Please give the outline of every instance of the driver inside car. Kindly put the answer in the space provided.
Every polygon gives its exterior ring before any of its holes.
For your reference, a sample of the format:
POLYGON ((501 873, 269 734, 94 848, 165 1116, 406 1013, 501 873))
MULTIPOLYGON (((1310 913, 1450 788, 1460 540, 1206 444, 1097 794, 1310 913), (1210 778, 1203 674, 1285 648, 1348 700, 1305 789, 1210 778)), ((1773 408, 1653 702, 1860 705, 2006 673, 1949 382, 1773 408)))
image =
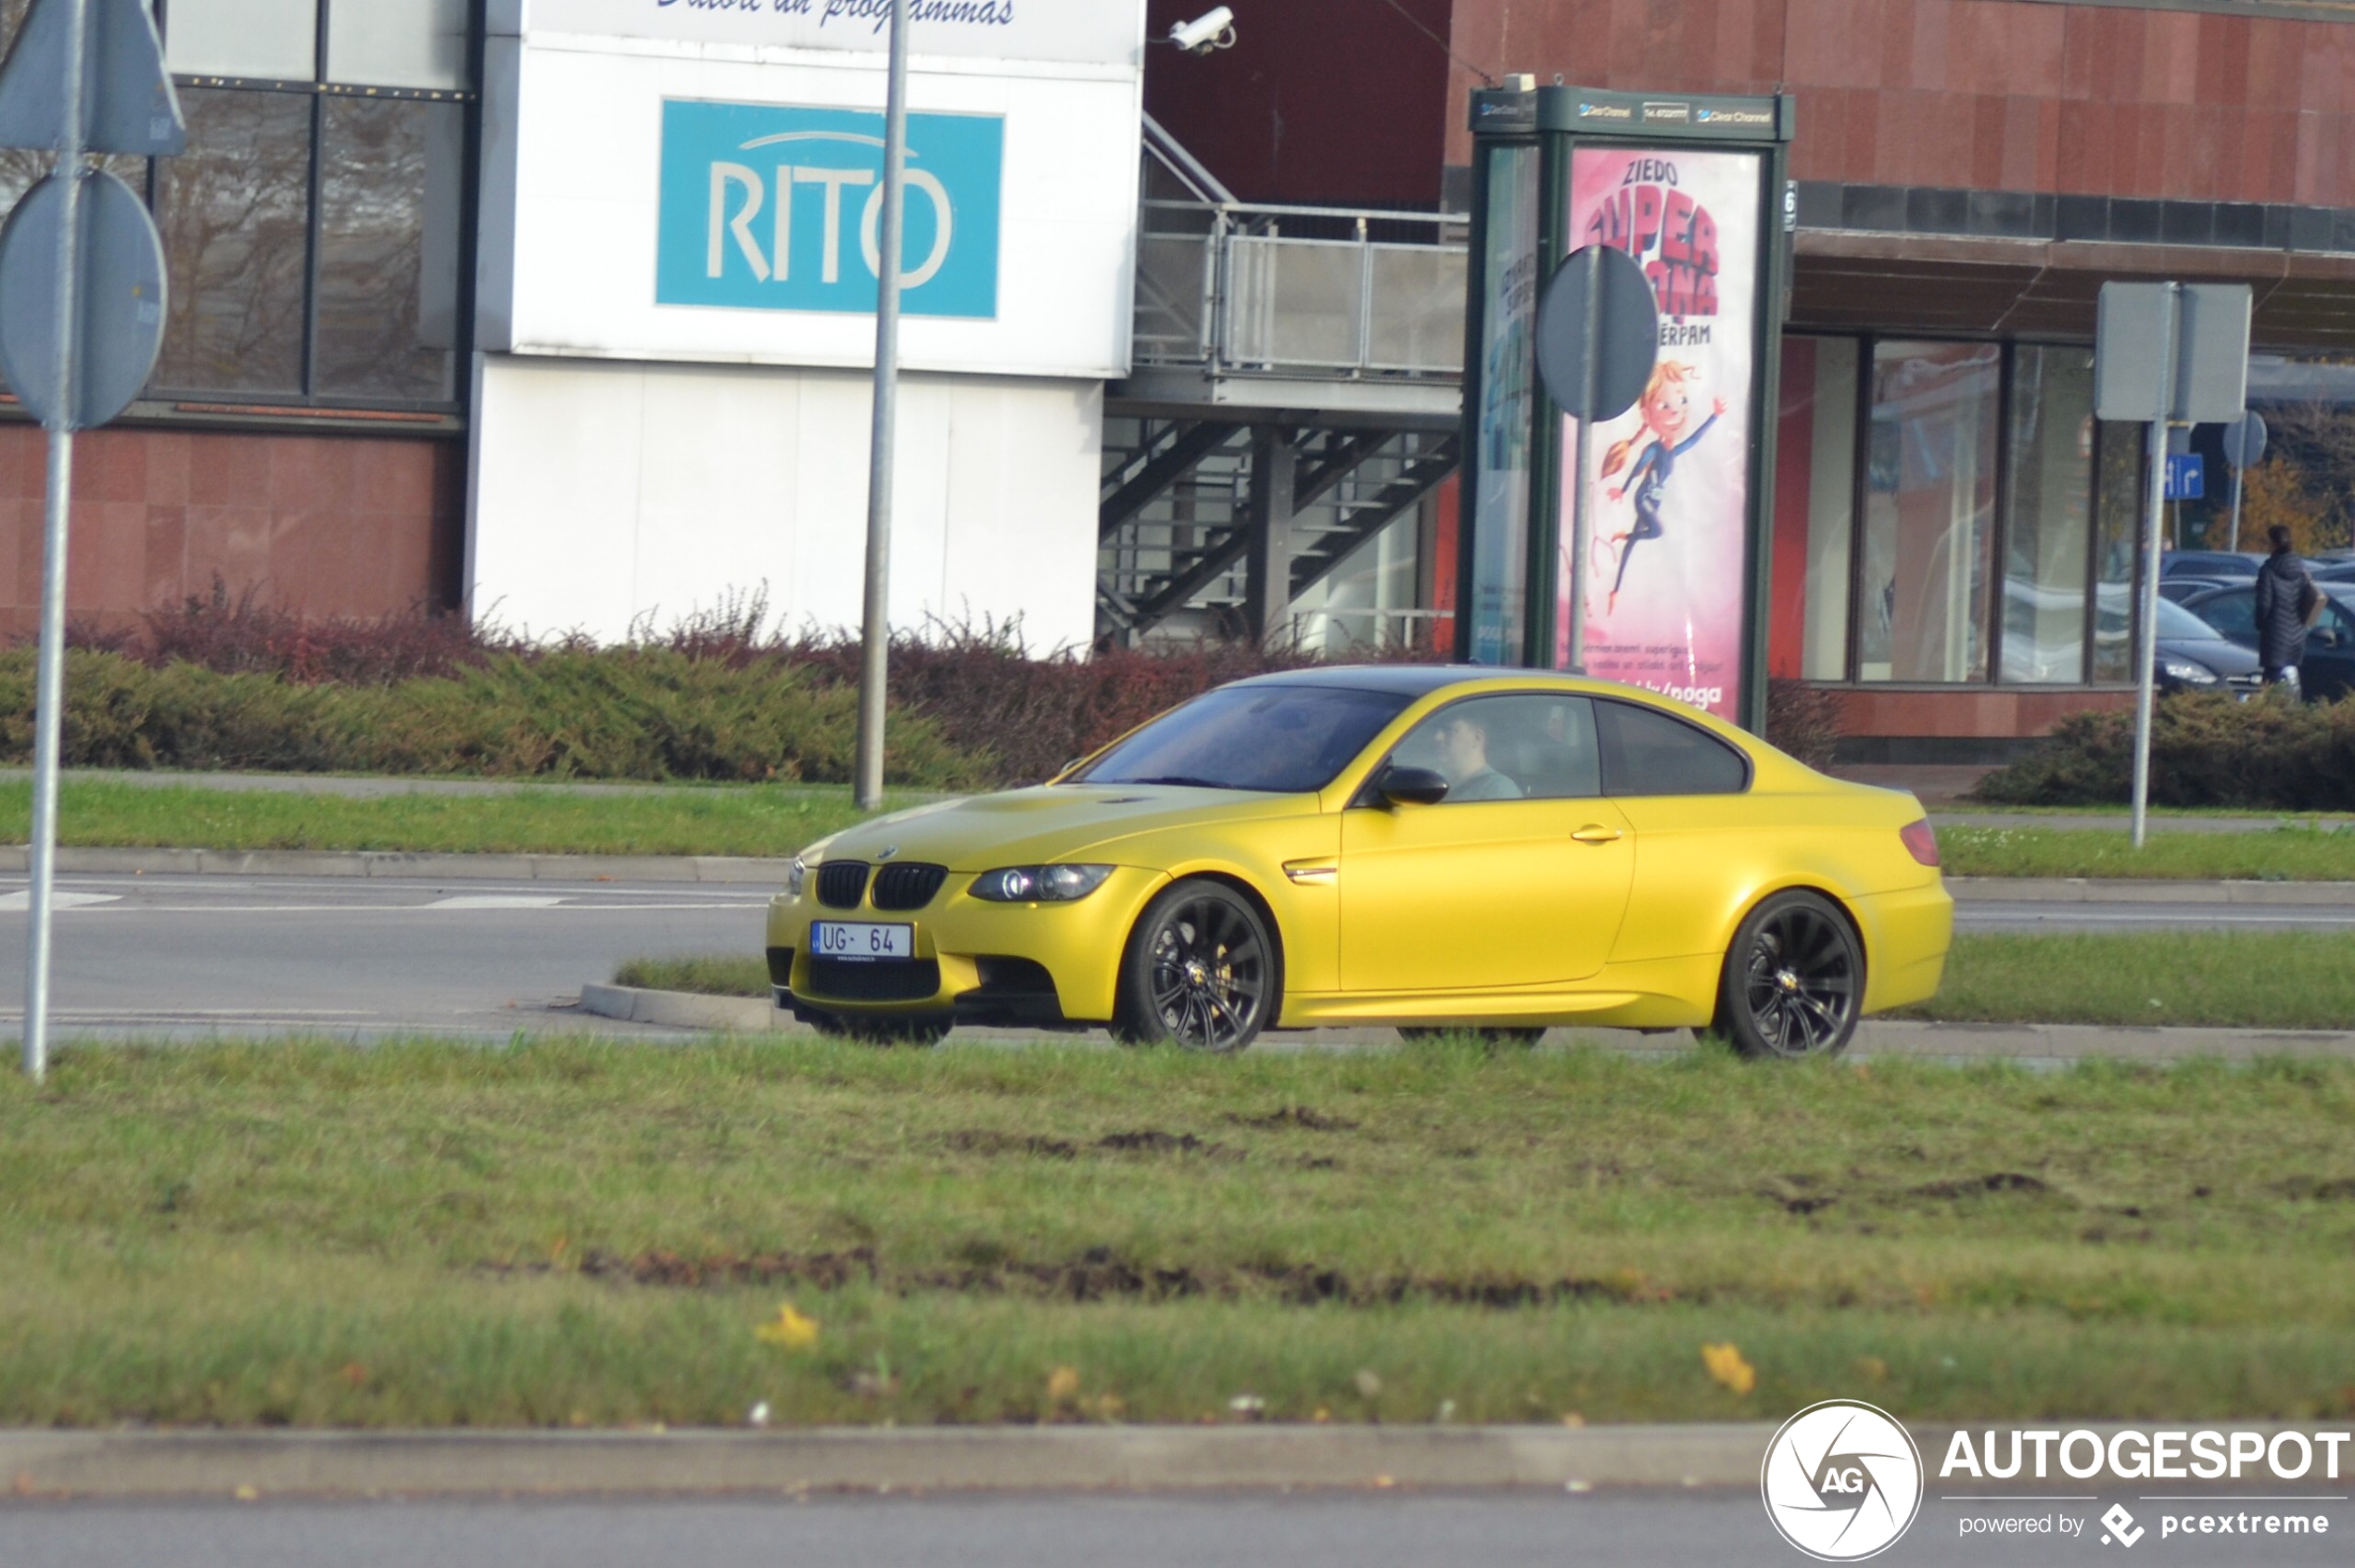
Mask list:
POLYGON ((1461 711, 1445 719, 1433 733, 1440 751, 1439 771, 1450 781, 1448 801, 1486 801, 1524 798, 1524 790, 1508 776, 1496 771, 1488 760, 1488 731, 1477 717, 1461 711))

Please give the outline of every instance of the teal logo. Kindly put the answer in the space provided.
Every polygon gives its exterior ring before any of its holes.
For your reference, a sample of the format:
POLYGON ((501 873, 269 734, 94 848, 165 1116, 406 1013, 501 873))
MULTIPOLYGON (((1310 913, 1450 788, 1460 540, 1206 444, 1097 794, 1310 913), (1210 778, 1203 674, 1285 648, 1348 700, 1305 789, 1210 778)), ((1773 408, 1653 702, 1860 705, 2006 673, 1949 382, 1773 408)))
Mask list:
MULTIPOLYGON (((656 301, 663 305, 872 314, 877 303, 884 133, 882 113, 828 108, 665 100, 656 301)), ((986 320, 997 317, 1004 121, 995 115, 910 114, 901 308, 909 315, 986 320)))

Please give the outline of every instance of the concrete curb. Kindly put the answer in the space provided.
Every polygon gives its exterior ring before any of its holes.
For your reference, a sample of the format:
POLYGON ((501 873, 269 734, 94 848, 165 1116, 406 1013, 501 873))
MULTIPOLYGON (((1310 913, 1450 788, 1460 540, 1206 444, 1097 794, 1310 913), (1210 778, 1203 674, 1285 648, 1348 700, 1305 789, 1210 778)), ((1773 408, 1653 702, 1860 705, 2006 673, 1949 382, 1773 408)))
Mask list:
POLYGON ((1949 877, 1946 886, 1957 902, 2102 903, 2107 904, 2197 903, 2252 906, 2355 906, 2355 882, 2174 881, 2170 880, 1949 877))
MULTIPOLYGON (((492 881, 626 882, 783 885, 791 858, 442 854, 384 852, 250 851, 174 848, 63 848, 57 851, 57 871, 68 873, 126 875, 146 874, 377 878, 492 881)), ((0 847, 0 873, 28 873, 29 850, 25 846, 0 847)))
MULTIPOLYGON (((2174 1061, 2206 1057, 2236 1060, 2285 1056, 2355 1059, 2355 1031, 2311 1031, 2212 1027, 1972 1023, 1868 1019, 1861 1023, 1851 1049, 1854 1057, 2059 1060, 2109 1058, 2141 1061, 2174 1061)), ((694 1030, 753 1034, 797 1028, 791 1016, 760 1001, 591 984, 581 988, 582 1011, 616 1020, 694 1030)), ((1662 1037, 1624 1030, 1569 1028, 1557 1032, 1606 1047, 1654 1053, 1690 1042, 1688 1033, 1662 1037)), ((1389 1028, 1368 1026, 1269 1038, 1271 1046, 1299 1038, 1328 1047, 1396 1045, 1389 1028)), ((1012 1030, 966 1031, 973 1038, 1032 1038, 1012 1030)))
POLYGON ((447 1495, 971 1490, 1025 1491, 1565 1486, 1756 1486, 1771 1424, 1589 1427, 1329 1426, 923 1428, 588 1433, 0 1432, 0 1472, 19 1496, 218 1496, 391 1493, 447 1495))
POLYGON ((784 1027, 792 1022, 790 1016, 765 1001, 609 985, 583 985, 580 997, 581 1011, 619 1021, 690 1029, 740 1033, 762 1032, 784 1027))

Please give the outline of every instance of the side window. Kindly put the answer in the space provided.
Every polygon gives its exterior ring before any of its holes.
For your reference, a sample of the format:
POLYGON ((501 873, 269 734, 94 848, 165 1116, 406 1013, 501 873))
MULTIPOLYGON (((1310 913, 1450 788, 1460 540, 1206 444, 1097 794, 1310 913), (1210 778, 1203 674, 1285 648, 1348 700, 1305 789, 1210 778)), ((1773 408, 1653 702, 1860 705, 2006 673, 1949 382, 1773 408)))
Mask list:
POLYGON ((2256 639, 2253 591, 2233 591, 2201 602, 2191 607, 2196 614, 2218 629, 2229 640, 2253 644, 2256 639))
POLYGON ((1448 779, 1451 790, 1443 804, 1508 799, 1592 797, 1601 793, 1601 772, 1592 702, 1579 696, 1530 694, 1473 698, 1445 707, 1416 727, 1392 754, 1394 765, 1433 770, 1448 779))
POLYGON ((1699 728, 1652 709, 1625 703, 1603 701, 1595 705, 1604 759, 1607 793, 1616 797, 1742 794, 1750 785, 1750 766, 1743 755, 1699 728))
POLYGON ((2323 613, 2313 631, 2322 635, 2321 645, 2341 652, 2355 651, 2355 617, 2335 601, 2326 601, 2323 613))

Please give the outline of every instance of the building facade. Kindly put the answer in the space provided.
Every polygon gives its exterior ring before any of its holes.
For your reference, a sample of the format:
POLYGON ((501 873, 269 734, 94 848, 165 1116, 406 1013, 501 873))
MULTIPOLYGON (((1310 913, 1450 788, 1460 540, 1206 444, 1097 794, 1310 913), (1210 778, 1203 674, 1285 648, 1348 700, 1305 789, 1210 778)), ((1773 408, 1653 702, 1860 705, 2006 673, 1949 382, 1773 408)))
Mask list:
MULTIPOLYGON (((1835 690, 1857 759, 1997 756, 2067 713, 2126 702, 2132 679, 2131 599, 2143 434, 2092 418, 2090 353, 2095 295, 2107 278, 2248 281, 2257 297, 2249 400, 2273 427, 2273 452, 2243 486, 2240 544, 2285 521, 2307 549, 2346 548, 2355 503, 2355 24, 2341 6, 2208 0, 1443 0, 1395 7, 1305 0, 1203 70, 1203 93, 1157 59, 1147 105, 1190 144, 1218 148, 1257 124, 1266 137, 1207 159, 1247 197, 1359 201, 1378 188, 1462 212, 1470 196, 1470 94, 1512 75, 1642 95, 1792 96, 1789 329, 1781 350, 1773 506, 1770 669, 1835 690), (1346 152, 1294 132, 1291 108, 1336 96, 1395 107, 1370 133, 1365 169, 1333 169, 1346 152), (1438 167, 1400 155, 1401 123, 1441 141, 1438 167), (1390 46, 1374 53, 1347 46, 1380 31, 1390 46), (1249 107, 1221 128, 1218 103, 1249 107), (1292 35, 1340 45, 1286 49, 1292 35)), ((2188 545, 2231 545, 2234 491, 2216 428, 2192 433, 2209 477, 2206 499, 2170 506, 2170 536, 2188 545)))
MULTIPOLYGON (((165 240, 171 294, 166 346, 147 393, 89 449, 70 579, 77 616, 117 622, 221 583, 319 615, 464 608, 517 630, 614 639, 730 598, 760 593, 786 625, 848 626, 859 618, 885 85, 881 12, 872 4, 719 8, 633 0, 168 0, 158 15, 190 132, 186 156, 119 170, 151 201, 165 240)), ((1089 641, 1104 384, 1127 369, 1137 203, 1142 1, 1034 0, 916 7, 893 619, 1016 619, 1037 646, 1089 641)), ((36 431, 0 428, 0 491, 15 531, 0 612, 19 631, 36 614, 42 457, 36 431)), ((44 155, 9 154, 0 172, 19 193, 46 167, 44 155)), ((26 0, 5 0, 11 39, 26 0)))

